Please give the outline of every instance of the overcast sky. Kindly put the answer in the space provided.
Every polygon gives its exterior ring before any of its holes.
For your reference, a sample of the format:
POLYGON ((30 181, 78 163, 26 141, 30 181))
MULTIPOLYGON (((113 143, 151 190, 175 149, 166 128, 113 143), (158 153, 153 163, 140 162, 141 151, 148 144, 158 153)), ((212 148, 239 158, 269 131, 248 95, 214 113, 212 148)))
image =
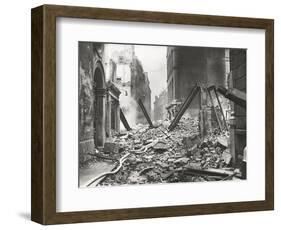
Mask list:
POLYGON ((143 66, 144 72, 148 72, 148 77, 150 82, 151 94, 151 99, 152 103, 154 102, 154 98, 155 96, 160 94, 162 90, 167 88, 167 74, 166 59, 167 47, 165 46, 151 46, 135 45, 135 53, 141 62, 143 66))

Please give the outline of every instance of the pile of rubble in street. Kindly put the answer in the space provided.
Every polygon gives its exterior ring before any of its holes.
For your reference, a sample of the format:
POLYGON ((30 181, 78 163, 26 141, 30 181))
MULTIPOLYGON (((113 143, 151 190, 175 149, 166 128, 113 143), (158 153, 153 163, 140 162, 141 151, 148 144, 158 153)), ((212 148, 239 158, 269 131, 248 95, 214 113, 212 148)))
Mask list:
POLYGON ((160 126, 152 128, 143 125, 139 125, 133 129, 116 135, 110 142, 105 143, 104 148, 96 152, 95 159, 112 161, 116 161, 116 172, 102 175, 98 186, 111 185, 142 184, 186 182, 228 180, 232 179, 237 174, 233 168, 229 167, 231 160, 231 155, 229 152, 228 143, 229 135, 226 131, 222 132, 215 130, 207 135, 204 139, 200 138, 198 127, 198 120, 188 117, 182 117, 174 131, 168 132, 167 129, 169 121, 164 121, 160 126), (123 158, 121 162, 117 160, 123 158))

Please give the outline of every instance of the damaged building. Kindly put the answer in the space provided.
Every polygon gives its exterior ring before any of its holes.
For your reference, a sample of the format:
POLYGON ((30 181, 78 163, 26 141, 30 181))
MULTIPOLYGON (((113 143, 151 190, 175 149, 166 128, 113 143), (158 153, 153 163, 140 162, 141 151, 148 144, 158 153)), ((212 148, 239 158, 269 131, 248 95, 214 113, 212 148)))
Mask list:
POLYGON ((166 63, 167 76, 163 76, 167 86, 161 91, 154 91, 155 99, 153 103, 153 113, 151 106, 151 96, 157 84, 145 70, 132 45, 101 44, 95 43, 79 43, 79 127, 80 137, 79 152, 80 156, 90 156, 89 160, 83 161, 79 169, 79 187, 87 187, 138 184, 143 184, 237 180, 246 179, 246 50, 237 49, 191 47, 167 47, 167 56, 164 51, 162 57, 166 63), (120 129, 120 119, 124 125, 125 129, 120 129))
POLYGON ((99 43, 79 42, 79 111, 79 151, 80 161, 83 162, 89 158, 88 154, 92 149, 100 147, 104 145, 106 138, 110 138, 112 130, 116 132, 120 131, 119 99, 120 91, 111 81, 106 81, 106 79, 103 64, 104 45, 99 43))
POLYGON ((159 121, 164 120, 167 116, 167 111, 166 107, 168 103, 168 101, 167 90, 163 90, 158 96, 155 96, 154 105, 153 116, 153 120, 155 121, 159 121))
MULTIPOLYGON (((131 94, 133 98, 137 101, 140 99, 144 105, 149 116, 151 116, 151 94, 150 83, 148 77, 148 73, 144 71, 141 63, 138 58, 134 58, 133 60, 131 72, 132 73, 131 78, 131 94)), ((146 124, 146 120, 140 108, 141 107, 136 107, 136 123, 146 124)))
POLYGON ((117 46, 113 44, 106 44, 105 47, 104 63, 106 75, 111 82, 120 90, 120 94, 119 98, 122 111, 126 114, 131 124, 135 120, 133 116, 129 116, 129 111, 132 107, 134 108, 136 104, 131 98, 131 67, 132 59, 134 55, 134 51, 133 46, 125 46, 119 45, 117 46))
POLYGON ((106 140, 111 138, 113 133, 120 133, 120 110, 121 108, 131 124, 145 123, 144 115, 136 103, 140 98, 151 116, 151 93, 148 76, 144 71, 141 63, 135 55, 134 50, 134 46, 120 46, 89 42, 79 42, 79 144, 79 149, 81 162, 89 158, 87 154, 92 148, 103 147, 106 140))
MULTIPOLYGON (((231 118, 230 125, 230 136, 231 140, 230 140, 232 151, 236 153, 233 157, 236 164, 238 161, 237 156, 245 154, 244 149, 246 146, 247 123, 246 110, 246 105, 242 106, 232 102, 231 104, 233 111, 231 118)), ((244 96, 246 97, 246 76, 247 72, 246 61, 246 57, 247 57, 245 49, 231 49, 229 53, 230 65, 230 73, 228 77, 228 81, 227 83, 229 89, 235 89, 241 91, 239 92, 244 92, 244 96)), ((244 160, 246 160, 246 156, 244 155, 244 160)))
MULTIPOLYGON (((190 47, 167 47, 167 78, 168 100, 168 110, 172 110, 182 103, 189 94, 194 86, 195 84, 206 85, 220 85, 225 86, 225 80, 228 73, 226 72, 227 68, 226 55, 226 49, 220 48, 190 47)), ((190 106, 189 111, 190 115, 197 116, 199 107, 200 107, 199 98, 195 98, 190 106)))
POLYGON ((201 86, 200 91, 192 100, 186 112, 189 116, 195 117, 199 117, 200 122, 199 124, 202 136, 206 135, 209 130, 213 130, 218 127, 222 130, 224 128, 227 111, 230 111, 230 106, 229 101, 214 92, 206 89, 211 86, 227 86, 228 77, 230 70, 229 53, 229 49, 219 48, 197 47, 167 47, 167 77, 168 99, 168 104, 166 108, 168 112, 169 119, 172 120, 178 112, 181 106, 189 95, 192 95, 195 86, 201 86), (219 99, 221 103, 217 103, 219 99), (223 109, 219 110, 221 106, 223 109))
POLYGON ((121 107, 128 120, 131 125, 135 125, 139 123, 145 124, 146 121, 142 112, 138 106, 137 101, 141 99, 150 116, 151 114, 151 92, 150 85, 147 72, 144 71, 141 62, 135 54, 134 47, 133 45, 125 45, 105 44, 105 52, 107 57, 104 62, 106 70, 110 79, 119 89, 121 91, 120 98, 121 107))

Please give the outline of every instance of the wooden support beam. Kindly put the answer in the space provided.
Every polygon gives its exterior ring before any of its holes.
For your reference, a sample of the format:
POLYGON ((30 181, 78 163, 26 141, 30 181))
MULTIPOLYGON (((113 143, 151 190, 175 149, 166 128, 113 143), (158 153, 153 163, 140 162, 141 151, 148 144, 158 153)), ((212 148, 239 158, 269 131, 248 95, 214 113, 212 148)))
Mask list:
POLYGON ((209 89, 207 89, 207 92, 211 102, 212 107, 216 117, 220 130, 221 131, 223 131, 220 119, 219 119, 216 109, 214 105, 214 103, 211 93, 209 89))
POLYGON ((200 89, 200 87, 196 85, 195 85, 188 96, 187 97, 184 103, 182 104, 180 109, 171 123, 168 128, 168 131, 172 131, 176 126, 183 115, 193 100, 195 96, 196 96, 200 89))
POLYGON ((237 89, 231 88, 233 89, 227 89, 223 87, 218 87, 217 90, 220 93, 228 99, 232 101, 236 104, 244 108, 246 108, 246 93, 237 89))
POLYGON ((138 102, 138 103, 146 119, 148 123, 150 128, 153 128, 154 127, 149 115, 148 114, 146 110, 144 105, 143 104, 141 99, 139 97, 138 102))
POLYGON ((214 92, 219 106, 223 119, 226 130, 228 130, 228 128, 224 113, 219 99, 216 88, 214 88, 214 92))
POLYGON ((132 130, 123 112, 121 108, 120 109, 120 118, 123 124, 127 131, 128 131, 132 130))

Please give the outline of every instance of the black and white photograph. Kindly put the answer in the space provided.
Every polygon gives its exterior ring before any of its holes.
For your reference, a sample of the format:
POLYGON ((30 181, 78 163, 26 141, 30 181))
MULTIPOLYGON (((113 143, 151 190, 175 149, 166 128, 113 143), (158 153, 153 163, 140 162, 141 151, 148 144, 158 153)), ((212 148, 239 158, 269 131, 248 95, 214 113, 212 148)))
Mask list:
POLYGON ((79 188, 89 188, 105 186, 121 186, 172 183, 210 182, 225 183, 230 180, 242 181, 247 179, 246 98, 247 49, 241 49, 225 47, 206 47, 136 44, 128 44, 106 43, 91 41, 78 41, 78 111, 79 143, 77 151, 79 159, 79 175, 78 182, 79 188))

